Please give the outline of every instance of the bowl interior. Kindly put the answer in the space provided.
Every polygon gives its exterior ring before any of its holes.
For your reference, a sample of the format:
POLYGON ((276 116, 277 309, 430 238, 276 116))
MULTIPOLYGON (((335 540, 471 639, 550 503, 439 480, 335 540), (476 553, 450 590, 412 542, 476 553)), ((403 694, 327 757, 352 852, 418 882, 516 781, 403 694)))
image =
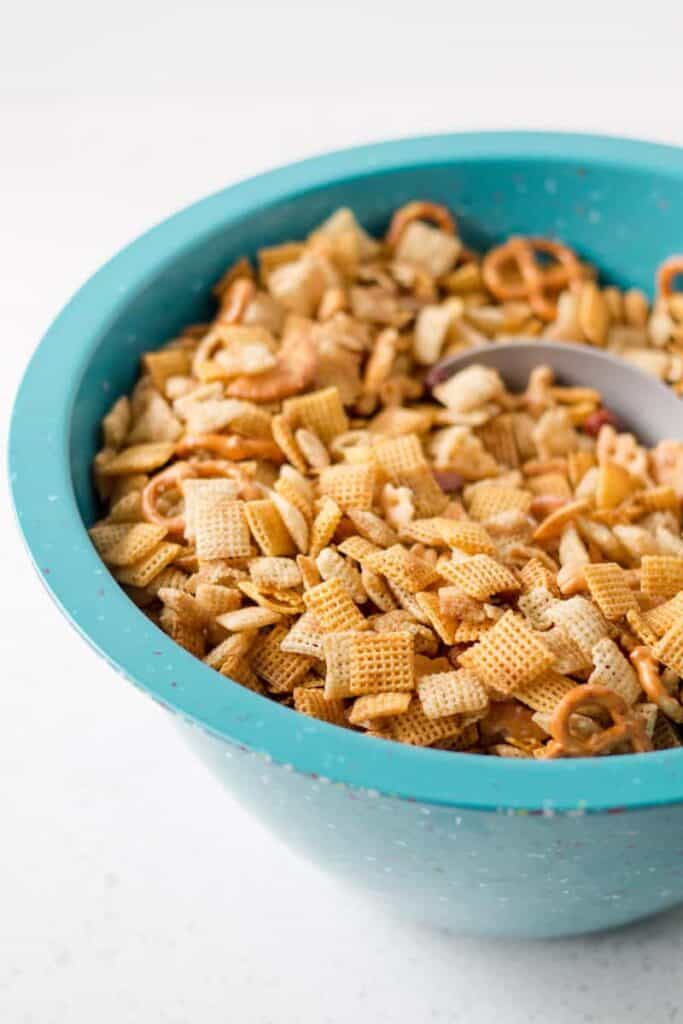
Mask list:
POLYGON ((483 249, 513 233, 559 237, 600 268, 603 282, 651 290, 657 263, 680 247, 680 226, 683 222, 683 191, 672 175, 584 159, 579 145, 573 158, 464 158, 415 167, 373 170, 296 193, 228 223, 218 223, 189 244, 169 254, 160 267, 131 290, 115 316, 104 326, 89 356, 75 394, 70 441, 71 468, 78 505, 86 525, 96 516, 89 467, 99 442, 99 422, 114 398, 130 389, 137 374, 140 354, 166 341, 184 325, 207 319, 213 310, 210 288, 230 262, 243 254, 254 256, 261 247, 303 237, 339 205, 351 206, 370 233, 382 234, 392 209, 413 198, 423 197, 447 204, 454 213, 467 246, 483 249))
POLYGON ((485 133, 406 140, 340 152, 277 170, 234 187, 186 209, 135 241, 88 281, 57 318, 32 359, 17 396, 12 423, 9 464, 15 506, 29 552, 43 582, 73 624, 110 664, 160 703, 221 738, 318 776, 414 800, 490 810, 601 810, 619 805, 642 806, 683 800, 683 751, 541 764, 419 749, 372 739, 313 720, 223 680, 173 642, 141 615, 102 565, 84 529, 97 516, 89 465, 100 443, 99 422, 115 398, 130 389, 137 375, 140 355, 171 337, 186 323, 206 319, 211 313, 210 287, 232 260, 264 246, 303 236, 339 205, 350 205, 368 230, 381 233, 393 208, 413 198, 427 198, 448 204, 456 216, 466 244, 480 248, 513 232, 558 236, 600 267, 604 280, 650 290, 656 265, 679 247, 683 220, 683 152, 648 144, 580 136, 485 133))

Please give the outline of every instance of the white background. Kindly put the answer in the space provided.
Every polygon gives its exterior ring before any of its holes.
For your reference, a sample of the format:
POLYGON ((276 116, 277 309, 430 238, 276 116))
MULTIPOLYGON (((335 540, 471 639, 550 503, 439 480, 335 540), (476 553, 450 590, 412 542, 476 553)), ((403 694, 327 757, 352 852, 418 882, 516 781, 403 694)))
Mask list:
MULTIPOLYGON (((4 498, 1 502, 0 665, 0 1022, 14 1024, 343 1024, 347 1022, 488 1022, 676 1021, 681 990, 683 910, 610 936, 532 944, 451 938, 394 924, 293 856, 243 812, 181 745, 166 714, 109 670, 68 628, 32 576, 4 498)), ((113 252, 168 213, 241 177, 308 154, 378 138, 463 128, 543 127, 605 131, 683 143, 681 112, 683 13, 675 3, 457 3, 298 3, 116 2, 111 4, 25 1, 6 11, 0 41, 0 409, 4 420, 22 368, 45 328, 69 295, 113 252)))

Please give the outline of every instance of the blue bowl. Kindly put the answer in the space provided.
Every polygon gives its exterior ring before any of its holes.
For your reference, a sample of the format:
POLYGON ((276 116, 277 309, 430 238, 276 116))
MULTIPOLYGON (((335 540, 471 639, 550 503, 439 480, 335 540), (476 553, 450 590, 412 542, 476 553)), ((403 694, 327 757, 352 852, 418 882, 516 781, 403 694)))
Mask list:
POLYGON ((683 751, 542 763, 424 750, 372 739, 306 718, 224 679, 182 650, 140 614, 103 567, 85 532, 97 513, 88 470, 99 441, 99 422, 114 398, 132 387, 140 353, 163 342, 185 324, 210 314, 210 286, 232 259, 259 247, 304 235, 338 205, 350 205, 370 231, 382 232, 391 209, 417 196, 449 204, 469 245, 482 248, 512 233, 557 234, 602 269, 606 281, 651 289, 656 264, 683 246, 683 151, 649 144, 577 135, 498 133, 419 138, 348 150, 279 169, 214 195, 162 223, 115 257, 78 292, 51 327, 30 363, 16 401, 9 445, 12 486, 19 522, 40 577, 72 623, 111 665, 176 715, 192 746, 242 801, 291 844, 332 871, 357 883, 394 910, 445 929, 504 935, 547 936, 583 932, 622 924, 683 902, 683 751))

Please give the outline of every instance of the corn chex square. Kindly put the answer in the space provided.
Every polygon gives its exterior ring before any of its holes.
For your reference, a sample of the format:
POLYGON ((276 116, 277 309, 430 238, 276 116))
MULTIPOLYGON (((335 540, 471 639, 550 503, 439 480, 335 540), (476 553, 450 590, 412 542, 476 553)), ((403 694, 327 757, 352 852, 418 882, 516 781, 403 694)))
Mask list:
POLYGON ((313 661, 311 657, 283 651, 281 645, 288 632, 287 626, 277 623, 263 639, 259 636, 259 642, 255 645, 251 654, 250 666, 255 673, 266 682, 270 690, 276 693, 291 692, 304 677, 313 661))
POLYGON ((628 585, 628 578, 623 570, 617 563, 611 562, 586 564, 583 569, 584 576, 592 597, 605 617, 611 621, 615 621, 625 615, 627 611, 631 609, 638 610, 638 603, 635 595, 628 585))
POLYGON ((458 715, 448 716, 441 718, 430 718, 426 716, 418 700, 414 699, 407 712, 390 719, 385 719, 391 737, 395 740, 417 746, 429 746, 440 741, 458 737, 464 730, 462 716, 458 715))
POLYGON ((609 638, 603 638, 594 647, 592 653, 594 668, 588 681, 591 685, 595 684, 607 687, 615 691, 630 705, 634 704, 643 693, 637 676, 632 666, 616 644, 609 638))
POLYGON ((512 572, 500 562, 486 554, 477 554, 460 561, 444 561, 439 566, 439 574, 456 586, 469 596, 480 601, 484 601, 494 594, 511 593, 520 590, 520 584, 512 572))
POLYGON ((679 676, 683 676, 683 618, 675 621, 664 634, 653 648, 653 652, 656 658, 669 668, 676 672, 679 676))
POLYGON ((370 510, 372 505, 377 477, 376 467, 370 463, 361 463, 357 464, 340 464, 327 467, 320 472, 319 483, 321 493, 331 498, 343 510, 370 510))
POLYGON ((387 475, 395 483, 401 473, 422 465, 426 462, 420 439, 415 433, 379 441, 373 447, 373 453, 387 475))
POLYGON ((381 693, 370 694, 359 697, 355 700, 347 720, 354 725, 362 725, 369 722, 399 715, 407 711, 413 698, 410 692, 385 692, 381 693))
MULTIPOLYGON (((676 621, 683 618, 683 591, 669 600, 655 608, 643 613, 642 617, 649 628, 657 637, 661 637, 676 621)), ((646 643, 653 642, 645 640, 646 643)))
POLYGON ((289 556, 295 554, 296 548, 292 538, 275 504, 269 499, 248 501, 244 505, 244 511, 250 532, 263 555, 272 557, 289 556))
POLYGON ((145 587, 164 569, 177 558, 182 549, 180 545, 171 542, 163 541, 150 553, 135 564, 114 570, 114 576, 122 584, 135 587, 145 587))
POLYGON ((479 521, 486 521, 503 512, 512 511, 518 511, 524 514, 528 512, 532 499, 532 494, 528 491, 512 487, 493 484, 482 484, 475 487, 469 499, 468 506, 468 512, 473 519, 479 521))
POLYGON ((326 698, 322 690, 305 687, 296 687, 293 692, 294 704, 296 710, 313 718, 336 725, 343 726, 347 725, 344 702, 340 700, 326 698))
POLYGON ((194 527, 196 552, 199 559, 205 560, 247 557, 252 551, 250 533, 244 510, 244 503, 219 493, 211 493, 202 498, 194 509, 194 527))
POLYGON ((651 597, 658 597, 671 598, 678 594, 683 588, 683 557, 664 555, 647 555, 642 557, 641 566, 641 588, 643 593, 651 597))
POLYGON ((532 631, 522 618, 509 610, 484 635, 478 643, 460 656, 460 664, 474 672, 484 685, 506 694, 512 693, 530 683, 553 664, 555 657, 542 641, 541 635, 532 631))
POLYGON ((416 593, 425 589, 438 580, 439 575, 428 562, 409 551, 400 544, 396 544, 389 548, 372 554, 363 561, 363 566, 378 574, 385 576, 388 580, 411 593, 416 593))
POLYGON ((363 695, 372 693, 410 691, 415 688, 415 678, 413 661, 414 653, 413 637, 404 632, 386 633, 375 633, 367 632, 352 636, 350 643, 350 690, 352 695, 363 695))
POLYGON ((575 681, 559 673, 553 669, 548 669, 527 685, 515 691, 515 698, 534 710, 551 714, 559 702, 577 685, 575 681))
POLYGON ((466 669, 445 672, 421 676, 417 688, 422 708, 426 716, 431 719, 463 714, 484 714, 489 704, 489 700, 487 692, 475 675, 466 669))
POLYGON ((298 427, 303 427, 313 432, 326 444, 348 430, 348 420, 336 385, 324 389, 285 400, 283 404, 283 412, 288 421, 298 427))
POLYGON ((337 577, 333 577, 305 591, 303 598, 306 608, 313 613, 324 633, 368 629, 368 623, 352 599, 343 582, 337 577))
POLYGON ((449 546, 471 555, 482 554, 494 555, 496 551, 495 542, 482 523, 465 520, 451 520, 441 517, 437 522, 442 539, 449 546))

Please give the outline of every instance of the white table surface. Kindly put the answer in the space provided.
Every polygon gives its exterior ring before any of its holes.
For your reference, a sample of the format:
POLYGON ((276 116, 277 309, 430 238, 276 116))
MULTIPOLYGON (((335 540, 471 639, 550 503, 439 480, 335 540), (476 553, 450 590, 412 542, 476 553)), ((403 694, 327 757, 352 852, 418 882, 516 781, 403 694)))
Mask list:
MULTIPOLYGON (((395 925, 289 852, 233 801, 183 746, 165 713, 108 669, 65 623, 33 577, 5 500, 1 502, 0 657, 4 669, 0 695, 0 1022, 12 1024, 340 1024, 347 1022, 491 1022, 676 1021, 682 984, 683 910, 620 932, 585 939, 529 944, 455 938, 395 925)), ((66 0, 51 5, 25 0, 4 17, 0 48, 0 307, 2 320, 1 431, 23 364, 63 302, 107 257, 141 231, 183 205, 246 175, 308 154, 382 137, 476 127, 572 128, 628 134, 681 143, 682 12, 671 4, 548 4, 366 3, 193 3, 118 0, 111 6, 66 0)))

